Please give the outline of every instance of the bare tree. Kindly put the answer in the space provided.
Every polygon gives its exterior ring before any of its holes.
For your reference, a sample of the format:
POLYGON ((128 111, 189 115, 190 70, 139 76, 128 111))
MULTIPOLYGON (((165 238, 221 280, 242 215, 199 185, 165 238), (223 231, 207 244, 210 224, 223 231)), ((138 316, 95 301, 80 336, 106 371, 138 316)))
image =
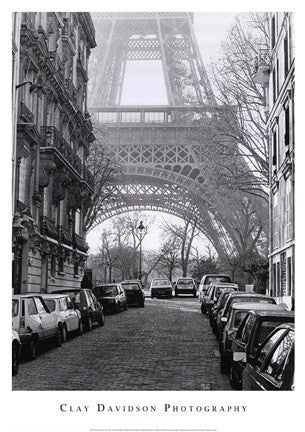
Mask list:
POLYGON ((102 211, 104 201, 110 197, 117 189, 115 178, 120 171, 119 165, 116 164, 106 143, 106 132, 94 125, 94 132, 96 139, 91 145, 89 151, 89 155, 87 161, 87 166, 91 172, 94 192, 89 206, 85 215, 85 228, 87 232, 92 228, 94 223, 102 211))
POLYGON ((235 107, 236 121, 232 121, 232 116, 227 116, 225 109, 219 112, 223 125, 223 133, 239 144, 237 156, 241 155, 247 163, 242 165, 237 158, 230 160, 230 166, 228 166, 224 182, 229 182, 237 188, 268 200, 267 188, 268 184, 268 146, 266 125, 267 117, 265 110, 265 96, 264 89, 253 80, 253 64, 260 48, 267 48, 269 44, 269 37, 268 18, 266 13, 256 13, 241 17, 237 17, 227 36, 226 40, 222 46, 222 55, 212 65, 211 80, 215 90, 216 97, 223 106, 235 107))

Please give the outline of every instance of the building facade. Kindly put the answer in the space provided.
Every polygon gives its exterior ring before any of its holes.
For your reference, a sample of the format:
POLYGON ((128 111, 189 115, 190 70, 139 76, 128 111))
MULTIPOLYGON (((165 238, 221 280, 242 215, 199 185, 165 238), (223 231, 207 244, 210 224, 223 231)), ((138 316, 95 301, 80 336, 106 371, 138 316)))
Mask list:
POLYGON ((294 221, 294 163, 295 153, 294 112, 295 76, 294 21, 294 13, 275 12, 270 14, 269 18, 271 39, 269 52, 261 51, 259 55, 255 79, 266 87, 266 107, 269 113, 268 119, 269 153, 270 213, 269 270, 269 293, 277 298, 277 302, 283 302, 290 308, 294 308, 294 246, 295 242, 294 221))
POLYGON ((92 194, 92 177, 85 163, 90 143, 94 140, 90 118, 87 109, 88 60, 91 49, 95 47, 95 30, 89 13, 13 13, 13 61, 13 130, 13 189, 13 293, 34 292, 51 292, 56 289, 80 286, 88 247, 86 243, 83 219, 92 194))

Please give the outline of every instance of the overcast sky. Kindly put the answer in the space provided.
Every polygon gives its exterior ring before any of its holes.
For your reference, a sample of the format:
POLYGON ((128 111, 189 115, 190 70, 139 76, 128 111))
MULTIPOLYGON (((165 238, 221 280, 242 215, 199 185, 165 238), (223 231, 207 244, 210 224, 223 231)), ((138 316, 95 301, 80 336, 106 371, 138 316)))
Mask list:
MULTIPOLYGON (((133 104, 137 105, 154 104, 158 105, 167 104, 167 99, 161 62, 143 62, 129 62, 126 68, 121 104, 133 104)), ((209 63, 213 57, 217 57, 221 46, 221 42, 225 39, 228 30, 234 21, 236 13, 195 13, 194 18, 194 30, 201 54, 205 65, 209 63)), ((181 220, 176 217, 154 212, 148 212, 149 215, 154 215, 155 219, 155 226, 151 227, 149 233, 143 242, 143 247, 149 249, 157 249, 160 244, 160 226, 164 217, 176 224, 181 220)), ((87 240, 90 247, 90 252, 94 254, 97 250, 102 229, 111 225, 110 221, 107 221, 87 234, 87 240)), ((206 243, 203 238, 197 241, 197 245, 203 250, 206 243)))

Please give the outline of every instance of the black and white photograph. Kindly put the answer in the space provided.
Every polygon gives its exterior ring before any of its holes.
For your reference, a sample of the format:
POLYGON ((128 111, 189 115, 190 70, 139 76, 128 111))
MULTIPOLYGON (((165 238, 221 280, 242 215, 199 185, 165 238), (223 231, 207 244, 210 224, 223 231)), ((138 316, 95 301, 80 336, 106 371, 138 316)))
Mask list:
MULTIPOLYGON (((59 8, 28 7, 26 2, 11 12, 11 57, 9 64, 11 80, 11 227, 6 227, 11 233, 12 283, 12 329, 10 399, 19 407, 23 399, 30 409, 24 430, 20 419, 10 431, 207 431, 220 432, 245 430, 246 418, 257 418, 248 400, 250 391, 266 416, 268 400, 280 401, 278 391, 295 393, 295 309, 296 277, 295 254, 295 14, 293 4, 267 10, 251 5, 235 10, 206 11, 204 2, 188 12, 186 4, 144 5, 138 9, 124 3, 119 10, 108 4, 82 5, 65 2, 59 8), (55 400, 57 417, 65 423, 30 425, 45 396, 53 401, 43 420, 51 419, 55 400), (242 429, 231 425, 242 420, 242 429)), ((276 431, 287 430, 291 406, 289 401, 284 421, 276 417, 276 431)), ((254 430, 272 431, 271 423, 258 422, 254 430)))

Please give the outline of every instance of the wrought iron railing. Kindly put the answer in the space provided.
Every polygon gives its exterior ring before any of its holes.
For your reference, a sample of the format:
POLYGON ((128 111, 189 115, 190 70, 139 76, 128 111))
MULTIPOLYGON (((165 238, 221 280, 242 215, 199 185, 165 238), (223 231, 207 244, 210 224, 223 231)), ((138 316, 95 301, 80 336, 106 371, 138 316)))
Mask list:
POLYGON ((43 235, 46 235, 57 240, 58 238, 58 231, 54 220, 46 216, 43 216, 41 222, 41 231, 43 235))
POLYGON ((24 121, 27 123, 34 123, 35 118, 33 113, 31 111, 25 104, 24 102, 21 102, 19 106, 19 119, 24 121))
POLYGON ((60 243, 64 243, 70 245, 72 245, 73 239, 69 228, 67 228, 61 225, 58 226, 58 231, 59 241, 60 243))
POLYGON ((50 147, 55 147, 60 153, 72 166, 81 176, 82 162, 80 158, 74 151, 67 141, 63 138, 62 134, 58 131, 56 127, 52 126, 41 127, 43 133, 45 146, 50 147))
POLYGON ((89 248, 85 238, 75 233, 73 235, 73 246, 80 250, 84 252, 87 252, 88 248, 89 248))

